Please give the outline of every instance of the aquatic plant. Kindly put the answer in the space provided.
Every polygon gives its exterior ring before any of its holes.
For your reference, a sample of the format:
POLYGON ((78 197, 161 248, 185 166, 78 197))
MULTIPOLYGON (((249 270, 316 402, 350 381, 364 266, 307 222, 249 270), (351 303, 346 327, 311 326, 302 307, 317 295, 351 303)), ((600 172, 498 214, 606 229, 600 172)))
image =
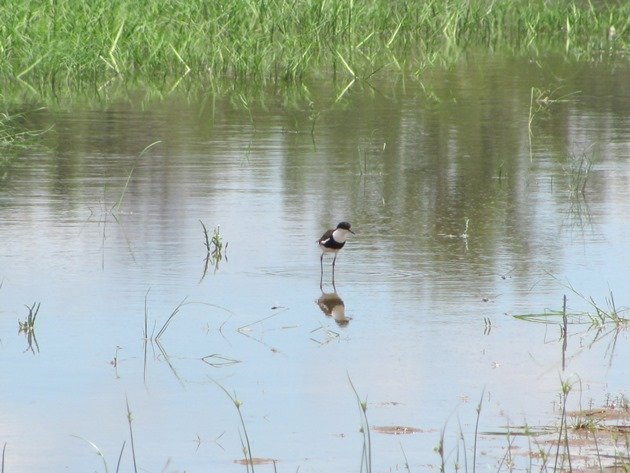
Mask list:
MULTIPOLYGON (((460 424, 458 445, 456 445, 456 458, 453 464, 453 471, 476 472, 477 439, 487 439, 492 436, 503 437, 507 442, 504 455, 498 459, 492 470, 496 472, 505 471, 511 472, 521 468, 517 463, 519 458, 527 457, 529 463, 523 470, 545 472, 580 471, 584 463, 592 465, 596 462, 601 472, 609 468, 615 471, 628 471, 628 461, 630 457, 630 447, 627 434, 627 424, 630 419, 627 404, 624 405, 622 395, 616 407, 606 406, 597 409, 581 410, 574 412, 568 411, 568 401, 571 394, 582 381, 574 374, 560 380, 557 423, 533 428, 529 424, 513 425, 508 421, 506 426, 496 431, 478 431, 483 395, 475 410, 477 414, 474 431, 474 442, 471 468, 467 460, 466 438, 460 424), (593 448, 587 454, 584 450, 584 435, 575 436, 584 431, 592 435, 592 440, 586 439, 593 448), (528 445, 525 451, 516 439, 525 439, 528 445), (609 441, 604 448, 599 442, 606 439, 606 435, 610 435, 609 441), (463 447, 463 466, 460 462, 460 441, 463 447)), ((440 465, 436 468, 443 473, 447 471, 449 453, 445 441, 446 426, 441 431, 435 451, 440 457, 440 465)))
POLYGON ((255 463, 252 454, 251 446, 241 409, 242 402, 237 398, 236 394, 231 395, 224 386, 213 380, 216 385, 225 393, 232 402, 238 413, 243 433, 243 437, 241 437, 241 445, 246 461, 247 471, 254 473, 254 465, 255 463))
POLYGON ((40 307, 41 303, 33 303, 33 306, 26 306, 28 310, 27 318, 23 321, 19 320, 18 322, 19 326, 19 333, 23 333, 27 337, 27 341, 28 345, 26 351, 31 351, 34 355, 35 351, 32 344, 34 344, 39 353, 39 348, 37 340, 35 333, 35 323, 40 307))
MULTIPOLYGON (((480 433, 479 430, 479 424, 481 416, 483 401, 485 394, 485 387, 482 391, 479 402, 475 408, 476 416, 473 439, 472 462, 472 473, 475 473, 476 469, 478 448, 477 444, 480 433)), ((439 471, 442 473, 446 473, 447 459, 447 455, 445 449, 445 441, 446 425, 441 429, 438 443, 433 450, 440 456, 440 464, 439 471)), ((466 445, 466 439, 460 423, 459 430, 459 438, 462 442, 463 452, 464 471, 468 473, 468 455, 466 445)), ((457 447, 457 457, 454 463, 455 472, 461 470, 459 447, 459 441, 457 447)))
POLYGON ((37 138, 49 130, 29 130, 23 123, 25 117, 24 113, 19 113, 13 114, 5 112, 0 114, 0 158, 9 150, 20 148, 29 148, 37 144, 37 138))
POLYGON ((219 268, 219 264, 224 258, 227 262, 227 255, 224 255, 224 250, 227 251, 228 242, 226 243, 224 248, 223 239, 220 229, 220 225, 216 226, 213 231, 212 238, 209 237, 209 233, 206 226, 202 220, 198 220, 202 226, 204 234, 206 251, 207 251, 204 261, 204 269, 201 277, 200 282, 205 278, 210 261, 214 267, 215 274, 219 268))
POLYGON ((617 308, 612 291, 605 298, 604 305, 598 302, 592 297, 587 297, 581 294, 569 284, 565 285, 576 295, 585 302, 592 307, 593 311, 567 311, 566 304, 566 296, 564 296, 563 309, 559 310, 550 309, 546 309, 541 313, 516 314, 514 317, 521 320, 545 323, 563 322, 566 329, 567 322, 574 324, 582 324, 585 319, 590 327, 598 329, 610 324, 617 328, 627 327, 630 319, 623 315, 629 309, 625 307, 617 308))
POLYGON ((71 435, 74 437, 84 441, 85 442, 91 446, 95 452, 101 459, 102 460, 105 473, 109 473, 109 470, 107 462, 103 453, 99 447, 93 442, 82 437, 75 435, 71 435))
POLYGON ((556 446, 556 453, 553 471, 557 471, 558 466, 559 454, 561 445, 564 445, 567 459, 569 463, 568 471, 572 471, 570 450, 568 437, 567 414, 567 402, 568 396, 574 384, 567 380, 561 380, 561 385, 562 389, 561 396, 561 400, 562 410, 560 420, 560 425, 558 431, 558 438, 556 446), (564 443, 563 440, 563 427, 564 429, 564 443))
MULTIPOLYGON (((134 473, 138 472, 135 448, 132 424, 133 419, 129 404, 128 398, 126 398, 126 405, 127 415, 126 415, 128 423, 129 428, 131 448, 132 452, 132 456, 134 468, 134 473)), ((120 457, 118 462, 120 465, 120 457)), ((121 454, 122 456, 122 449, 121 454)), ((124 449, 124 443, 123 446, 124 449)))
POLYGON ((139 154, 135 160, 129 172, 123 188, 118 199, 115 204, 111 207, 110 212, 111 213, 119 211, 122 205, 125 194, 134 171, 139 160, 146 154, 149 149, 158 144, 162 143, 162 141, 158 140, 146 146, 139 154))
POLYGON ((595 159, 592 149, 590 151, 586 150, 580 153, 569 153, 567 157, 567 163, 564 169, 569 181, 569 190, 574 194, 579 194, 584 195, 586 187, 595 159))
POLYGON ((187 304, 187 297, 184 298, 171 312, 156 334, 156 320, 153 324, 153 329, 150 336, 148 332, 148 317, 149 319, 148 300, 150 289, 145 293, 144 304, 144 326, 143 331, 144 353, 144 379, 146 383, 147 365, 147 351, 149 343, 152 347, 156 346, 162 355, 162 359, 166 362, 169 368, 178 381, 183 385, 183 382, 177 372, 177 371, 171 362, 168 354, 161 342, 161 338, 168 328, 175 316, 179 314, 182 307, 187 304))
POLYGON ((417 73, 439 62, 444 62, 464 51, 477 48, 514 53, 538 54, 552 50, 577 58, 615 57, 627 51, 630 26, 630 5, 626 2, 529 1, 499 2, 488 0, 471 1, 457 0, 398 1, 376 0, 366 2, 344 1, 236 0, 232 2, 196 0, 154 0, 138 3, 127 0, 97 0, 79 5, 70 0, 32 4, 14 0, 6 0, 0 8, 0 38, 4 39, 0 53, 0 84, 37 94, 52 90, 99 94, 118 81, 159 83, 166 92, 178 86, 183 79, 200 79, 214 90, 222 80, 264 83, 301 82, 311 76, 365 78, 383 71, 406 71, 417 73))
POLYGON ((366 473, 372 473, 372 449, 370 427, 367 415, 367 400, 361 400, 357 390, 348 374, 348 379, 356 398, 357 404, 358 405, 361 417, 361 426, 360 431, 363 437, 363 442, 361 466, 360 470, 361 472, 365 470, 366 473))
POLYGON ((143 331, 144 339, 147 340, 159 342, 160 339, 168 327, 174 317, 178 314, 182 307, 186 302, 187 297, 183 299, 173 310, 160 329, 155 336, 155 325, 151 335, 149 337, 148 330, 148 297, 150 289, 145 293, 144 306, 144 327, 143 331))
POLYGON ((33 303, 33 306, 26 306, 29 312, 25 321, 19 321, 19 333, 30 333, 34 332, 35 328, 35 323, 39 310, 41 303, 33 303))
POLYGON ((477 444, 479 429, 479 422, 481 414, 483 399, 485 392, 484 388, 480 397, 479 403, 477 404, 476 411, 475 431, 474 435, 473 456, 472 469, 473 473, 475 473, 476 469, 477 448, 477 444))
POLYGON ((18 156, 20 151, 41 147, 40 139, 48 130, 33 130, 28 128, 24 123, 24 114, 13 114, 5 112, 0 114, 0 180, 6 178, 9 166, 13 164, 18 156))

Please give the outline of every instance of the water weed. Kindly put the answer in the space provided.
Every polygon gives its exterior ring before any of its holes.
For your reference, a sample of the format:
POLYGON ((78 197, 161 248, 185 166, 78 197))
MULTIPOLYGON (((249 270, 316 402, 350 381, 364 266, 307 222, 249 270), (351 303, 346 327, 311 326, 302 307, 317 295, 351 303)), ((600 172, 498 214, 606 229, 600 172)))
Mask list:
POLYGON ((628 48, 627 33, 630 28, 630 5, 626 2, 592 2, 532 1, 499 2, 486 0, 470 2, 461 0, 416 2, 412 0, 358 2, 278 1, 240 0, 232 2, 193 0, 150 1, 139 4, 125 0, 97 0, 79 5, 69 0, 32 4, 9 0, 0 9, 0 36, 3 40, 0 56, 0 84, 37 94, 52 90, 102 93, 115 82, 161 82, 164 91, 180 86, 183 79, 200 78, 214 89, 223 79, 264 83, 300 82, 312 76, 334 77, 338 75, 365 79, 381 71, 418 71, 473 48, 534 54, 555 49, 575 58, 596 58, 622 55, 628 48))
POLYGON ((134 171, 139 160, 146 154, 149 149, 158 144, 162 143, 162 141, 158 140, 146 146, 140 153, 137 157, 132 166, 126 179, 125 184, 116 203, 112 207, 109 212, 111 213, 119 211, 122 205, 125 194, 134 171))
POLYGON ((31 130, 25 123, 25 114, 14 114, 5 112, 0 114, 0 181, 6 179, 9 174, 9 170, 11 166, 19 156, 21 151, 40 148, 42 146, 40 142, 42 136, 50 130, 31 130))
POLYGON ((99 447, 94 443, 86 439, 79 436, 73 435, 73 437, 77 438, 81 440, 82 440, 88 444, 93 448, 95 452, 101 459, 102 460, 105 473, 109 473, 109 470, 107 462, 104 455, 99 447))
POLYGON ((148 332, 148 301, 149 289, 145 295, 144 302, 144 319, 143 336, 144 353, 143 357, 144 361, 143 376, 145 384, 147 380, 148 345, 154 348, 156 345, 162 356, 162 359, 166 362, 169 368, 177 380, 183 385, 183 382, 172 363, 168 354, 161 342, 161 338, 168 328, 173 319, 178 315, 182 307, 187 304, 185 297, 173 310, 156 334, 156 320, 153 324, 153 329, 150 336, 148 332))
MULTIPOLYGON (((128 398, 126 398, 126 405, 127 415, 126 415, 129 427, 130 441, 131 446, 133 463, 134 467, 134 473, 138 472, 136 457, 135 446, 133 433, 132 424, 133 419, 129 404, 128 398)), ((119 462, 120 464, 120 457, 119 462)), ((124 443, 123 446, 124 449, 124 443)), ((122 450, 121 453, 122 456, 122 450)))
POLYGON ((370 431, 370 427, 367 415, 367 400, 361 400, 357 391, 349 375, 348 374, 348 379, 356 398, 357 404, 358 405, 361 417, 361 426, 360 431, 363 437, 363 443, 361 465, 360 472, 372 473, 372 448, 370 431))
POLYGON ((242 429, 243 435, 241 438, 241 444, 245 459, 245 463, 248 471, 254 472, 254 466, 255 462, 252 453, 251 446, 241 409, 242 402, 237 397, 230 394, 225 387, 215 381, 214 382, 228 397, 232 402, 238 413, 242 429))
POLYGON ((175 316, 179 313, 181 309, 186 303, 187 298, 184 298, 173 310, 160 329, 156 335, 155 332, 155 323, 153 331, 149 337, 148 330, 148 296, 150 288, 145 295, 144 306, 144 339, 148 341, 152 341, 159 342, 161 337, 165 332, 175 316))
POLYGON ((203 221, 199 220, 204 233, 204 243, 206 250, 206 256, 204 260, 204 267, 200 282, 205 278, 210 263, 212 263, 215 273, 219 268, 219 264, 224 258, 227 262, 227 255, 223 253, 227 251, 228 243, 223 244, 223 238, 220 229, 220 225, 216 226, 213 231, 212 238, 209 237, 209 233, 207 228, 203 221))
POLYGON ((618 328, 622 328, 627 326, 630 319, 622 315, 629 309, 625 308, 619 308, 616 306, 612 292, 605 298, 605 305, 600 304, 591 297, 587 298, 576 291, 569 285, 568 287, 579 297, 592 307, 593 311, 567 311, 566 306, 566 295, 564 298, 563 309, 559 310, 551 309, 546 309, 540 313, 515 314, 514 317, 521 320, 543 323, 557 323, 563 326, 565 331, 567 324, 586 324, 593 328, 598 329, 608 325, 618 328))
POLYGON ((35 331, 35 323, 40 307, 41 303, 33 303, 33 306, 27 306, 28 312, 26 319, 23 321, 18 321, 19 327, 19 333, 25 334, 27 341, 27 347, 26 351, 30 351, 35 355, 35 348, 39 353, 39 347, 36 336, 35 331))
POLYGON ((586 187, 595 159, 592 149, 579 153, 569 153, 566 160, 566 164, 564 167, 564 171, 568 179, 569 191, 574 195, 584 195, 586 187))
MULTIPOLYGON (((104 455, 101 449, 93 442, 82 437, 75 435, 71 436, 83 441, 92 447, 95 452, 101 459, 103 464, 103 468, 105 473, 109 473, 109 469, 108 464, 104 455)), ((123 453, 126 445, 126 441, 123 442, 118 458, 115 473, 118 473, 120 470, 120 465, 122 458, 123 453)), ((128 420, 130 415, 128 410, 128 420)), ((135 462, 135 455, 134 457, 134 464, 135 462)))
POLYGON ((28 130, 23 124, 24 118, 24 114, 12 114, 5 112, 0 114, 0 157, 5 155, 8 150, 23 148, 29 148, 33 146, 37 143, 37 139, 48 130, 28 130))

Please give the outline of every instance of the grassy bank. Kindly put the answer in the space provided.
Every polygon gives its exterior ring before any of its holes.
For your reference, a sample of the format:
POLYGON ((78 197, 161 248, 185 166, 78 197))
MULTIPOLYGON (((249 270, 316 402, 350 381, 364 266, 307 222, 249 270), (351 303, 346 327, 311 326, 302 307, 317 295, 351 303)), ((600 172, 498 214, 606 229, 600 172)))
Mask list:
POLYGON ((96 0, 89 2, 58 0, 54 2, 7 0, 0 7, 0 82, 5 90, 19 83, 33 92, 68 88, 97 89, 113 79, 137 80, 161 83, 187 75, 209 81, 225 79, 298 82, 307 76, 341 74, 365 77, 380 71, 403 70, 414 73, 457 51, 473 47, 535 54, 551 50, 560 50, 571 56, 623 55, 629 47, 630 21, 630 2, 503 1, 383 0, 364 1, 342 0, 148 0, 137 2, 126 0, 96 0))

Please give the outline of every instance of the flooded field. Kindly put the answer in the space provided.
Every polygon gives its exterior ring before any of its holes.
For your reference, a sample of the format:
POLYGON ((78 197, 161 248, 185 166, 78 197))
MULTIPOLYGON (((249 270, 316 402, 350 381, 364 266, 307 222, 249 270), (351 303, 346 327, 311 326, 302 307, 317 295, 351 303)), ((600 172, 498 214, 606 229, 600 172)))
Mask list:
POLYGON ((561 418, 574 427, 583 415, 561 413, 600 408, 615 412, 607 422, 617 428, 583 456, 580 466, 628 464, 627 415, 630 348, 626 308, 630 303, 630 65, 503 60, 472 57, 445 71, 434 71, 420 79, 314 83, 296 100, 270 90, 263 102, 243 103, 175 93, 160 101, 138 94, 127 100, 43 108, 20 105, 31 130, 47 130, 36 149, 21 151, 0 169, 0 357, 2 363, 0 432, 4 472, 118 471, 180 472, 249 470, 295 472, 474 470, 487 471, 568 468, 556 447, 561 418), (324 282, 320 290, 320 251, 315 240, 345 219, 354 231, 336 260, 335 285, 331 283, 331 256, 324 257, 324 282), (243 461, 251 453, 253 468, 243 461))

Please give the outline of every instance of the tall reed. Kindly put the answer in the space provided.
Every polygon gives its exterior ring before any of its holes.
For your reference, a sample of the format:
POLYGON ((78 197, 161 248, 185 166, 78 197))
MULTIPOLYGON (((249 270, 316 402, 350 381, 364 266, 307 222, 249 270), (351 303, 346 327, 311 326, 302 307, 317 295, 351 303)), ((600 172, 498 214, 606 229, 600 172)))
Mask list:
POLYGON ((378 71, 420 71, 438 57, 446 58, 456 51, 478 48, 538 54, 552 49, 574 57, 614 55, 627 49, 630 26, 630 3, 546 0, 499 2, 492 0, 428 0, 420 2, 413 0, 332 1, 254 0, 149 0, 142 2, 127 0, 96 0, 78 3, 71 0, 38 3, 6 0, 0 8, 0 84, 19 83, 23 89, 38 93, 52 89, 95 92, 120 79, 148 82, 175 83, 167 78, 197 77, 212 85, 224 78, 246 81, 301 82, 308 76, 346 75, 366 78, 378 71))
POLYGON ((361 400, 357 390, 348 374, 348 380, 355 395, 361 416, 361 432, 363 436, 363 445, 360 471, 368 473, 372 473, 372 448, 370 427, 367 415, 367 400, 361 400))
POLYGON ((241 444, 244 455, 248 473, 250 470, 254 473, 254 461, 252 454, 251 446, 245 423, 241 409, 242 402, 234 395, 230 394, 224 386, 213 380, 216 385, 227 395, 235 407, 238 413, 241 424, 243 435, 241 438, 241 444))

